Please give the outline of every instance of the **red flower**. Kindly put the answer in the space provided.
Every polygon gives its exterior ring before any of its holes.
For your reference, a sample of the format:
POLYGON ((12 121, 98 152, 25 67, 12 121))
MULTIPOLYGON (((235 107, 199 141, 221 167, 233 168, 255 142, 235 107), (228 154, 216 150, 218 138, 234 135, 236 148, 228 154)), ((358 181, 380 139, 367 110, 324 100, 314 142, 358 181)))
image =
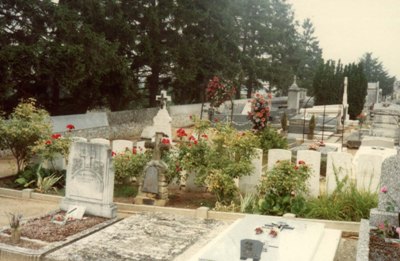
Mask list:
POLYGON ((75 126, 73 124, 69 124, 65 127, 70 131, 73 131, 71 130, 75 129, 75 126))
POLYGON ((180 139, 181 138, 185 136, 187 136, 187 134, 183 128, 181 128, 177 130, 177 135, 180 139))
POLYGON ((192 134, 189 138, 189 141, 195 141, 196 139, 192 134))
POLYGON ((48 140, 44 143, 47 145, 51 145, 52 143, 52 141, 50 140, 48 140))
POLYGON ((302 160, 301 160, 297 163, 300 165, 304 165, 306 163, 302 160))
POLYGON ((194 140, 194 144, 197 145, 198 143, 198 141, 196 140, 194 140))
POLYGON ((299 167, 298 166, 294 166, 294 169, 297 170, 298 170, 299 167))
POLYGON ((208 139, 208 136, 206 134, 202 134, 201 137, 207 139, 208 139))
POLYGON ((218 118, 214 118, 214 122, 219 122, 218 118))
POLYGON ((62 135, 57 133, 55 134, 54 134, 50 137, 53 139, 59 139, 61 136, 62 135))
POLYGON ((137 148, 135 147, 132 148, 132 153, 135 154, 137 154, 137 148))
POLYGON ((163 138, 161 141, 162 143, 166 145, 170 144, 170 140, 167 138, 163 138))
POLYGON ((112 157, 116 156, 116 154, 113 150, 111 156, 112 154, 112 157))

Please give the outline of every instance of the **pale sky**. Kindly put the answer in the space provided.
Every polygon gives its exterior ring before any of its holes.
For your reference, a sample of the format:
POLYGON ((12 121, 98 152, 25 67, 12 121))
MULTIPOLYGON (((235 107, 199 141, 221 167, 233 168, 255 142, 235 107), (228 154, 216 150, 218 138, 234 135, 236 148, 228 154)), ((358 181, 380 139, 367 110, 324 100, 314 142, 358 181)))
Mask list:
POLYGON ((352 62, 357 62, 362 55, 367 52, 372 52, 374 58, 378 58, 382 63, 390 76, 396 76, 398 81, 400 78, 400 0, 288 0, 287 2, 292 4, 295 14, 296 20, 302 21, 306 18, 310 18, 315 28, 315 35, 318 39, 323 50, 323 57, 325 60, 332 59, 336 61, 340 59, 345 64, 352 62))

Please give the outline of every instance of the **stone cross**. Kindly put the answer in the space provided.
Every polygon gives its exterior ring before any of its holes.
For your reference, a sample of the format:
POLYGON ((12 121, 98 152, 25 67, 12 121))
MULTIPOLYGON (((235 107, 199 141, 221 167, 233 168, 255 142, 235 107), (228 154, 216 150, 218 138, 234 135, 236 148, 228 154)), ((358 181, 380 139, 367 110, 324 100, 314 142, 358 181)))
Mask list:
POLYGON ((165 106, 167 101, 171 101, 171 96, 168 96, 166 91, 164 90, 162 90, 160 95, 158 95, 156 96, 156 100, 160 102, 160 108, 163 109, 164 109, 164 105, 165 106))
POLYGON ((155 139, 155 141, 154 142, 146 141, 145 146, 145 148, 152 148, 153 150, 152 160, 159 161, 161 160, 161 148, 160 150, 161 145, 161 141, 164 136, 165 135, 161 132, 156 132, 155 139))

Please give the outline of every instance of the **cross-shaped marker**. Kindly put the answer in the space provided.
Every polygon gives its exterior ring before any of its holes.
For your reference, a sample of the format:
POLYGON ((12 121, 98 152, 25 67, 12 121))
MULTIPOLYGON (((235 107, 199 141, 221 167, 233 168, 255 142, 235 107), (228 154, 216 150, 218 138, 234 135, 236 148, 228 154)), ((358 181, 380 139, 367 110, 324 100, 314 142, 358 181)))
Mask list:
POLYGON ((171 101, 171 96, 168 96, 166 91, 164 90, 162 90, 161 93, 161 95, 157 95, 156 98, 156 100, 160 102, 160 106, 162 110, 166 104, 167 101, 171 101))

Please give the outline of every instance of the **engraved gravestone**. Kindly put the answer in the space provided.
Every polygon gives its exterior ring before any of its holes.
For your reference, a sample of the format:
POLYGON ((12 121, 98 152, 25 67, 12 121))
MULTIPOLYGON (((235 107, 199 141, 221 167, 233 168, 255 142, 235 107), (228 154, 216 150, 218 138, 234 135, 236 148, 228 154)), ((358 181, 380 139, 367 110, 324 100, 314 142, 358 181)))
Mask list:
POLYGON ((61 204, 61 209, 66 210, 72 205, 86 207, 86 213, 102 217, 112 218, 116 216, 116 207, 113 203, 114 177, 114 173, 111 155, 111 150, 109 146, 104 144, 83 142, 74 142, 71 147, 71 151, 69 157, 69 162, 67 170, 66 185, 66 192, 61 204))
POLYGON ((159 191, 158 190, 158 169, 154 166, 149 166, 146 170, 143 183, 142 192, 155 193, 156 195, 159 191))

